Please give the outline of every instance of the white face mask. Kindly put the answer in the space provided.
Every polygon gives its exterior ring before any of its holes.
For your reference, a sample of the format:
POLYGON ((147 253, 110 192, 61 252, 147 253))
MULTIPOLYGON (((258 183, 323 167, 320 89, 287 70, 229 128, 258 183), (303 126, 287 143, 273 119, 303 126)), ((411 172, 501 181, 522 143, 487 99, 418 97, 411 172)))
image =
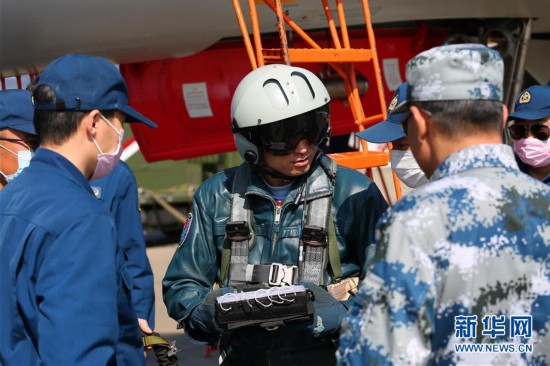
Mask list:
POLYGON ((17 156, 18 160, 18 169, 15 173, 7 175, 4 172, 0 171, 0 174, 5 178, 8 183, 14 180, 25 168, 29 166, 32 157, 34 153, 29 150, 22 150, 15 152, 5 147, 0 145, 0 147, 17 156))
POLYGON ((390 156, 391 166, 398 177, 404 184, 411 188, 416 188, 428 182, 424 172, 420 168, 413 155, 411 150, 390 150, 390 156))

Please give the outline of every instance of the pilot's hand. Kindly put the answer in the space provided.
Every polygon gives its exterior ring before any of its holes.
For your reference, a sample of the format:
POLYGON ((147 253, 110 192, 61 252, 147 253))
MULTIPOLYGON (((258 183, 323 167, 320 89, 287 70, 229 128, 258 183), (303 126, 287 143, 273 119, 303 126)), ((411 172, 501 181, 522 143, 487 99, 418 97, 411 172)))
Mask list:
POLYGON ((190 316, 186 321, 186 331, 190 334, 192 338, 210 343, 214 342, 214 337, 217 338, 223 330, 216 321, 215 316, 216 298, 230 292, 234 292, 233 287, 223 287, 209 292, 202 302, 194 308, 190 316), (197 333, 197 332, 202 333, 202 335, 197 333))
POLYGON ((316 285, 310 282, 303 282, 302 284, 313 293, 314 298, 313 303, 314 309, 314 313, 312 325, 312 331, 315 336, 326 335, 332 335, 338 330, 347 311, 346 307, 339 301, 333 298, 327 291, 316 285))

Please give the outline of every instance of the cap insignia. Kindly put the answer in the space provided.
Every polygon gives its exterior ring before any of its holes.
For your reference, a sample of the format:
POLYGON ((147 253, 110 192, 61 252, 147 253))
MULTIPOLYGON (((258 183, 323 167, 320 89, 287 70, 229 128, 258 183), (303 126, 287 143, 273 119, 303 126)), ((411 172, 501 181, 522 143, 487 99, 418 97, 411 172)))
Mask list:
POLYGON ((395 108, 397 104, 399 95, 398 93, 391 101, 389 106, 388 109, 389 111, 393 111, 395 108))
POLYGON ((519 102, 520 104, 529 103, 531 99, 531 94, 527 91, 520 96, 519 102))

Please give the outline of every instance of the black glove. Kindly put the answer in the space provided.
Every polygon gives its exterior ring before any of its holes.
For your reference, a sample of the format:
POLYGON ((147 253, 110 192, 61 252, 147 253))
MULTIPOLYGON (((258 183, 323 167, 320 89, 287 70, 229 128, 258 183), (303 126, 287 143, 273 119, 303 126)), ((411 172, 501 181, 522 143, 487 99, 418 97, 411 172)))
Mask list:
POLYGON ((347 311, 346 307, 339 301, 333 298, 327 291, 312 283, 308 282, 303 282, 302 284, 313 293, 314 299, 313 298, 314 313, 312 327, 312 331, 315 336, 327 335, 331 335, 337 332, 347 311))
POLYGON ((176 355, 178 351, 175 345, 175 341, 171 342, 166 339, 161 337, 159 333, 154 332, 149 336, 144 336, 144 340, 143 340, 145 348, 151 345, 154 351, 159 366, 178 366, 178 359, 176 355))
POLYGON ((216 298, 230 292, 234 292, 234 289, 230 287, 223 287, 209 292, 202 302, 194 308, 189 318, 185 322, 185 330, 192 338, 213 345, 217 344, 218 339, 222 329, 216 321, 215 314, 216 298))

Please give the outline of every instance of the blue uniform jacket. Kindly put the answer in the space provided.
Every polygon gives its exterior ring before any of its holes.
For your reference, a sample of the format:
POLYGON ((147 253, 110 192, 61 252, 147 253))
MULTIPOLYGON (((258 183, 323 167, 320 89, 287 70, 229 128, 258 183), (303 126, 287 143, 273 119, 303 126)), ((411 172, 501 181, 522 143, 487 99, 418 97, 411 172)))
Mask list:
POLYGON ((129 276, 132 301, 137 316, 148 321, 150 327, 154 330, 154 290, 153 275, 147 255, 140 215, 136 181, 132 172, 126 163, 121 161, 108 176, 89 182, 96 195, 105 205, 114 217, 117 233, 118 243, 127 258, 124 267, 129 276))
POLYGON ((112 217, 94 195, 87 180, 76 167, 61 155, 46 149, 38 149, 28 168, 13 182, 0 192, 0 325, 0 365, 103 365, 119 364, 137 365, 144 363, 135 312, 128 313, 128 308, 120 305, 127 301, 119 267, 120 259, 117 255, 116 234, 112 217), (127 335, 133 327, 135 336, 126 338, 127 344, 120 345, 120 327, 127 335))

